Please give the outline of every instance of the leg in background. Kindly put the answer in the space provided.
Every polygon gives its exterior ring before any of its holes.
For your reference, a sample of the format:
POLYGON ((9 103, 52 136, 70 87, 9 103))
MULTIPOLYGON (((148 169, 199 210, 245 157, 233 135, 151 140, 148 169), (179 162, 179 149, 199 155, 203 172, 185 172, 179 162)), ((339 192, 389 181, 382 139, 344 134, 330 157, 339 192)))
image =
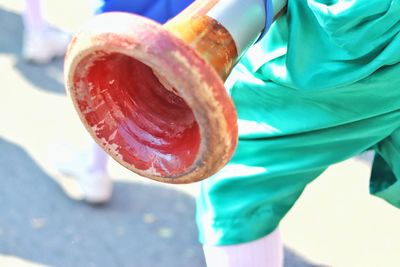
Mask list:
POLYGON ((25 0, 26 5, 24 15, 24 35, 22 56, 27 61, 33 63, 42 64, 49 63, 54 57, 63 57, 70 41, 70 36, 62 31, 50 28, 42 15, 42 9, 41 0, 25 0))
POLYGON ((80 174, 76 176, 78 182, 83 191, 85 196, 85 200, 90 203, 97 204, 108 202, 110 200, 112 193, 112 182, 111 178, 108 173, 107 168, 108 156, 97 144, 93 142, 91 149, 91 159, 89 164, 87 168, 80 174))
POLYGON ((274 231, 266 236, 254 241, 235 245, 221 246, 204 245, 203 247, 206 261, 208 267, 246 267, 250 266, 255 267, 283 267, 283 247, 278 228, 274 231))
POLYGON ((47 25, 43 18, 41 8, 42 8, 41 4, 41 0, 26 0, 25 3, 24 21, 24 25, 26 33, 27 32, 39 32, 44 30, 47 26, 47 25))

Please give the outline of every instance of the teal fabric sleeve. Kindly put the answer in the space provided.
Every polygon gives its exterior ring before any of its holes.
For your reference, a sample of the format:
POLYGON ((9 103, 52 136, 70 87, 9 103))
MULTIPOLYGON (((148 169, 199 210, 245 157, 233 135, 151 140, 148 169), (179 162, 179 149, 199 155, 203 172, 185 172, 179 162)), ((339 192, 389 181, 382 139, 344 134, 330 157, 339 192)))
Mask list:
POLYGON ((399 166, 400 92, 400 1, 388 0, 380 1, 358 0, 349 1, 293 0, 288 2, 287 13, 273 23, 264 38, 250 49, 235 68, 228 80, 227 86, 237 109, 239 122, 239 146, 231 162, 217 174, 202 183, 201 192, 197 200, 197 218, 201 242, 218 245, 236 244, 257 239, 271 232, 295 202, 307 185, 329 166, 353 156, 371 147, 375 148, 388 165, 395 175, 387 179, 371 179, 371 192, 398 207, 400 202, 399 166))

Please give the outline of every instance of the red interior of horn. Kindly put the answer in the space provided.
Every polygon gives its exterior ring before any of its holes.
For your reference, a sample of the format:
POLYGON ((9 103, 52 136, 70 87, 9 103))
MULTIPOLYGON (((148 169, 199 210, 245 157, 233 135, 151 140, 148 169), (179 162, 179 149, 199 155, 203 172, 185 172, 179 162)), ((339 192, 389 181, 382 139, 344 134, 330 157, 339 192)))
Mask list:
POLYGON ((125 55, 116 53, 108 54, 99 53, 88 56, 79 63, 74 73, 74 92, 72 92, 82 116, 97 137, 113 155, 141 170, 151 170, 163 176, 173 176, 180 173, 193 164, 199 149, 200 139, 199 127, 191 110, 182 98, 165 89, 153 73, 151 68, 137 60, 125 55))

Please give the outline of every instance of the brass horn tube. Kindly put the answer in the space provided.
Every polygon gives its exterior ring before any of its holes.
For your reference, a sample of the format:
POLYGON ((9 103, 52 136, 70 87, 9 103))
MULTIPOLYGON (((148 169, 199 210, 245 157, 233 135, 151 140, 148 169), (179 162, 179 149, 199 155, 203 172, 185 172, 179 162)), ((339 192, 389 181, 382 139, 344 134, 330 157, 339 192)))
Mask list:
POLYGON ((209 177, 225 165, 234 153, 237 143, 237 119, 234 106, 224 87, 225 80, 241 53, 253 43, 263 28, 265 18, 263 0, 211 0, 195 2, 163 26, 143 17, 125 13, 106 13, 95 17, 75 35, 69 47, 65 61, 65 74, 66 88, 83 123, 96 142, 116 160, 125 167, 147 178, 168 183, 186 183, 198 181, 209 177))

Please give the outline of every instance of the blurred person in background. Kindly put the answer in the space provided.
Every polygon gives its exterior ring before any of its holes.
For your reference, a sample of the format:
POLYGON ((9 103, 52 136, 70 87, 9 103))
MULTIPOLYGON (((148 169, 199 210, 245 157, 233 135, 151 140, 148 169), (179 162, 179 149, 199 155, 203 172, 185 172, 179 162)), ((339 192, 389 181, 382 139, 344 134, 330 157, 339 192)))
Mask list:
POLYGON ((51 28, 43 16, 42 11, 42 4, 41 0, 25 0, 25 11, 23 15, 24 32, 23 35, 22 56, 27 62, 41 64, 49 63, 53 59, 57 57, 63 57, 65 53, 70 40, 70 35, 59 30, 51 28))

